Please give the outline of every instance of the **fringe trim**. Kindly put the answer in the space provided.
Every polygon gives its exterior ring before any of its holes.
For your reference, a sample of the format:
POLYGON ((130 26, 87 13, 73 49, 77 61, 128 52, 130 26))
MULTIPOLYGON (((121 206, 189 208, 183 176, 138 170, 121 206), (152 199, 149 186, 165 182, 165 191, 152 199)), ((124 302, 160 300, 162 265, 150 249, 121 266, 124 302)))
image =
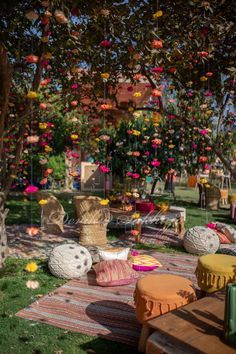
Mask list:
POLYGON ((210 288, 214 288, 213 291, 216 291, 222 289, 230 282, 235 282, 236 280, 236 275, 234 274, 230 274, 220 275, 212 273, 210 273, 197 267, 195 273, 198 283, 199 287, 203 290, 209 290, 210 288))

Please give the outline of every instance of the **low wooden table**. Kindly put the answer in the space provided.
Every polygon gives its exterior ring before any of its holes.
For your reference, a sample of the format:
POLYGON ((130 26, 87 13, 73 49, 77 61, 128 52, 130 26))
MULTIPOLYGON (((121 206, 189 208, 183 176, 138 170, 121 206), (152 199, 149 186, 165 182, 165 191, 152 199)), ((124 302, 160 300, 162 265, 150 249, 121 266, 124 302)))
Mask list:
POLYGON ((110 211, 113 221, 115 221, 117 225, 124 226, 131 225, 138 230, 141 238, 142 232, 142 228, 146 225, 157 223, 162 223, 173 222, 175 232, 182 238, 184 234, 185 230, 184 226, 185 222, 185 213, 177 208, 164 213, 160 213, 159 211, 155 210, 149 213, 147 212, 141 212, 137 211, 141 216, 137 219, 132 219, 132 215, 136 212, 134 211, 125 211, 121 209, 117 208, 110 208, 110 211))
MULTIPOLYGON (((156 345, 155 354, 163 353, 168 354, 198 354, 202 353, 211 354, 236 354, 236 350, 223 342, 224 305, 224 295, 223 294, 213 297, 206 297, 192 303, 183 307, 151 320, 147 324, 147 330, 149 334, 153 331, 156 331, 154 335, 156 345)), ((152 354, 151 345, 147 342, 146 350, 146 354, 152 354)), ((146 349, 144 345, 143 350, 146 349)))

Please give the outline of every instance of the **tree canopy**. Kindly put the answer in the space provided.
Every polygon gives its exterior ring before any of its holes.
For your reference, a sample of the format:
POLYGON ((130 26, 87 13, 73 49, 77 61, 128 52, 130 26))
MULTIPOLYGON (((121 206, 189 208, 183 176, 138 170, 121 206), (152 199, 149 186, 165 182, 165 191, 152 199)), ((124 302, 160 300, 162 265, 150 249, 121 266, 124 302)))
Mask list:
MULTIPOLYGON (((185 141, 182 145, 187 152, 195 137, 203 139, 228 169, 232 170, 231 164, 233 153, 227 146, 235 139, 232 131, 235 126, 235 109, 233 102, 235 91, 235 21, 233 0, 209 1, 193 0, 133 1, 94 1, 92 5, 87 1, 63 1, 59 0, 43 1, 10 1, 1 1, 0 14, 0 48, 1 52, 0 65, 0 107, 1 113, 0 128, 1 188, 8 191, 17 172, 24 152, 33 143, 26 139, 36 133, 36 125, 52 122, 56 142, 43 151, 43 156, 66 147, 71 148, 82 140, 80 135, 89 137, 87 141, 96 149, 94 142, 96 131, 107 128, 108 119, 114 109, 118 109, 132 119, 134 112, 140 110, 160 113, 162 120, 185 130, 185 141), (125 107, 121 107, 117 97, 118 87, 125 82, 130 82, 129 90, 133 92, 134 99, 125 107), (150 87, 151 93, 147 103, 141 107, 135 104, 136 98, 143 94, 135 89, 140 82, 150 87), (73 134, 78 135, 78 139, 70 139, 73 134), (95 121, 99 123, 97 130, 94 128, 95 121)), ((153 134, 162 135, 159 126, 153 126, 153 134)), ((40 136, 41 142, 46 139, 40 136)))

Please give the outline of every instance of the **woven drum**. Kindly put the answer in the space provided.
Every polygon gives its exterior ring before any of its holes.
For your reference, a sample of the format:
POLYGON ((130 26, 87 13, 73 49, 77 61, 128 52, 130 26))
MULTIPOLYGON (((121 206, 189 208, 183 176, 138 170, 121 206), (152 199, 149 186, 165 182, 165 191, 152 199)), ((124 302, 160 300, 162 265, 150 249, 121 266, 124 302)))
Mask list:
POLYGON ((200 255, 209 254, 215 253, 219 248, 220 244, 218 235, 215 231, 205 227, 201 226, 196 226, 186 231, 184 238, 184 248, 185 248, 187 252, 200 255))
POLYGON ((94 196, 75 196, 73 199, 75 206, 77 219, 80 225, 81 224, 89 224, 106 223, 106 225, 109 221, 110 217, 109 207, 100 204, 101 198, 94 196))
POLYGON ((107 242, 107 236, 106 238, 107 230, 107 224, 80 224, 80 236, 79 243, 82 245, 90 246, 95 245, 105 245, 107 242))

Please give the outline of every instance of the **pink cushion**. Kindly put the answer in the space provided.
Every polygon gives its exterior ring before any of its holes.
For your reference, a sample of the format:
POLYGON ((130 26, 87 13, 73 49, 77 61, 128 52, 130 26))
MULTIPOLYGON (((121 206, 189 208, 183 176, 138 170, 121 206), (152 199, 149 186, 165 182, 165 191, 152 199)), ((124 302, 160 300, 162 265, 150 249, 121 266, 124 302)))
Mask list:
POLYGON ((116 259, 117 260, 103 261, 97 264, 93 267, 95 271, 97 284, 101 286, 117 286, 122 285, 129 284, 136 281, 136 280, 139 276, 137 272, 133 270, 129 262, 124 260, 120 260, 116 259))

